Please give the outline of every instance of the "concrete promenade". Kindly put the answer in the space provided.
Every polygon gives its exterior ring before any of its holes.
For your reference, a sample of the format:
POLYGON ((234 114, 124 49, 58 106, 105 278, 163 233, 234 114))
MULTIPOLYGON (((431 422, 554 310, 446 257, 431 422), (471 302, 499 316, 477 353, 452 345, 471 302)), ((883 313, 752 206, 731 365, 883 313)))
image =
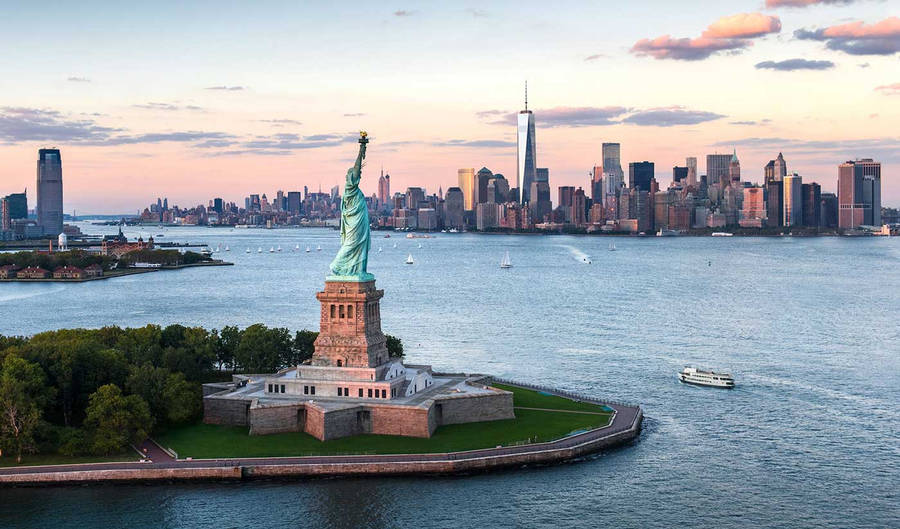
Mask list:
POLYGON ((196 460, 174 459, 160 450, 152 450, 153 462, 128 462, 0 468, 0 485, 42 484, 117 481, 192 480, 240 480, 284 476, 323 476, 445 474, 479 472, 501 467, 556 463, 576 458, 630 441, 639 435, 643 417, 642 410, 636 406, 595 401, 608 406, 616 411, 613 420, 608 426, 575 434, 552 442, 492 448, 460 452, 424 454, 313 456, 293 457, 214 459, 196 460))

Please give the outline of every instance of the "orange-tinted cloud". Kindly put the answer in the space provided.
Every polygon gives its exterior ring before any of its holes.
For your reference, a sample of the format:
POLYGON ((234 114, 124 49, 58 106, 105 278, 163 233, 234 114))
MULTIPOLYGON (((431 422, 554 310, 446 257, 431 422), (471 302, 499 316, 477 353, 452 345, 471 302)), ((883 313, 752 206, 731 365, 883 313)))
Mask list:
POLYGON ((900 95, 900 83, 894 83, 892 84, 879 86, 874 89, 886 95, 900 95))
POLYGON ((766 0, 766 7, 770 8, 785 7, 805 7, 818 4, 849 4, 856 0, 766 0))
POLYGON ((892 16, 874 24, 868 25, 861 21, 857 21, 813 30, 807 29, 800 29, 793 32, 796 39, 824 41, 827 48, 855 55, 891 55, 900 51, 900 17, 892 16))
POLYGON ((781 20, 776 16, 771 16, 758 13, 742 13, 721 18, 712 24, 701 35, 708 38, 750 38, 759 37, 771 33, 778 33, 781 29, 781 20))
POLYGON ((844 37, 845 38, 874 38, 895 37, 900 36, 900 17, 894 16, 873 24, 867 25, 861 21, 857 21, 835 26, 828 27, 823 30, 823 36, 830 38, 844 37))
POLYGON ((760 13, 743 13, 720 18, 712 24, 697 38, 674 38, 669 35, 665 35, 652 39, 642 39, 635 43, 630 51, 638 56, 649 56, 659 59, 692 60, 702 60, 717 52, 731 50, 735 51, 745 49, 752 44, 751 39, 781 31, 781 20, 776 16, 764 15, 760 13))

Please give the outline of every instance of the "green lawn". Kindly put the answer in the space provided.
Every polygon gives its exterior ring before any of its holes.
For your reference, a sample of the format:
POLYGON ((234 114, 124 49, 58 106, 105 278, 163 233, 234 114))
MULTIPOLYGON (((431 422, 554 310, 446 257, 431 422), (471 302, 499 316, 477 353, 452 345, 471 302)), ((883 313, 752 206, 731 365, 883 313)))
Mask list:
POLYGON ((516 409, 516 419, 442 426, 429 439, 378 435, 363 435, 322 442, 305 433, 290 433, 259 436, 249 436, 247 428, 194 424, 171 430, 155 438, 161 445, 175 450, 180 457, 211 458, 354 454, 431 453, 439 452, 459 451, 555 440, 576 431, 607 425, 612 414, 604 413, 602 406, 580 403, 519 388, 503 386, 515 393, 514 402, 516 406, 594 412, 590 414, 516 409))
POLYGON ((22 464, 17 464, 14 457, 0 457, 0 467, 30 466, 45 465, 61 465, 87 463, 114 462, 127 461, 136 461, 139 459, 137 453, 131 452, 109 456, 66 456, 58 454, 31 454, 23 456, 22 464))

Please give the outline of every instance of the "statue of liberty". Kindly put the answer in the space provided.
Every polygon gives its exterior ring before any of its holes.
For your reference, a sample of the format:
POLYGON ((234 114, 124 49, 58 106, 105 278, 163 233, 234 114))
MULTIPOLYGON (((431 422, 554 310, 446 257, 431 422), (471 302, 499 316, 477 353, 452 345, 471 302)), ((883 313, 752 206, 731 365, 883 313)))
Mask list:
POLYGON ((370 225, 366 199, 359 186, 364 158, 368 141, 366 132, 360 131, 359 152, 354 166, 347 171, 344 191, 341 203, 341 247, 330 266, 332 274, 326 280, 341 281, 374 281, 374 276, 367 272, 367 260, 370 243, 370 225))

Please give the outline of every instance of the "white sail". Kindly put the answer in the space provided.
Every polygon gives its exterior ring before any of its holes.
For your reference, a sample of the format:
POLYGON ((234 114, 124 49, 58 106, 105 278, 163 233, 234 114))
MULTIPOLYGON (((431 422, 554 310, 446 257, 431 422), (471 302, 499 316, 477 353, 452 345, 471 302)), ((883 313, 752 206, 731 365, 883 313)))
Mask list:
POLYGON ((512 266, 509 253, 508 250, 501 261, 500 266, 502 268, 511 268, 512 266))
POLYGON ((411 254, 409 254, 405 263, 408 264, 414 264, 414 262, 413 258, 411 254))

